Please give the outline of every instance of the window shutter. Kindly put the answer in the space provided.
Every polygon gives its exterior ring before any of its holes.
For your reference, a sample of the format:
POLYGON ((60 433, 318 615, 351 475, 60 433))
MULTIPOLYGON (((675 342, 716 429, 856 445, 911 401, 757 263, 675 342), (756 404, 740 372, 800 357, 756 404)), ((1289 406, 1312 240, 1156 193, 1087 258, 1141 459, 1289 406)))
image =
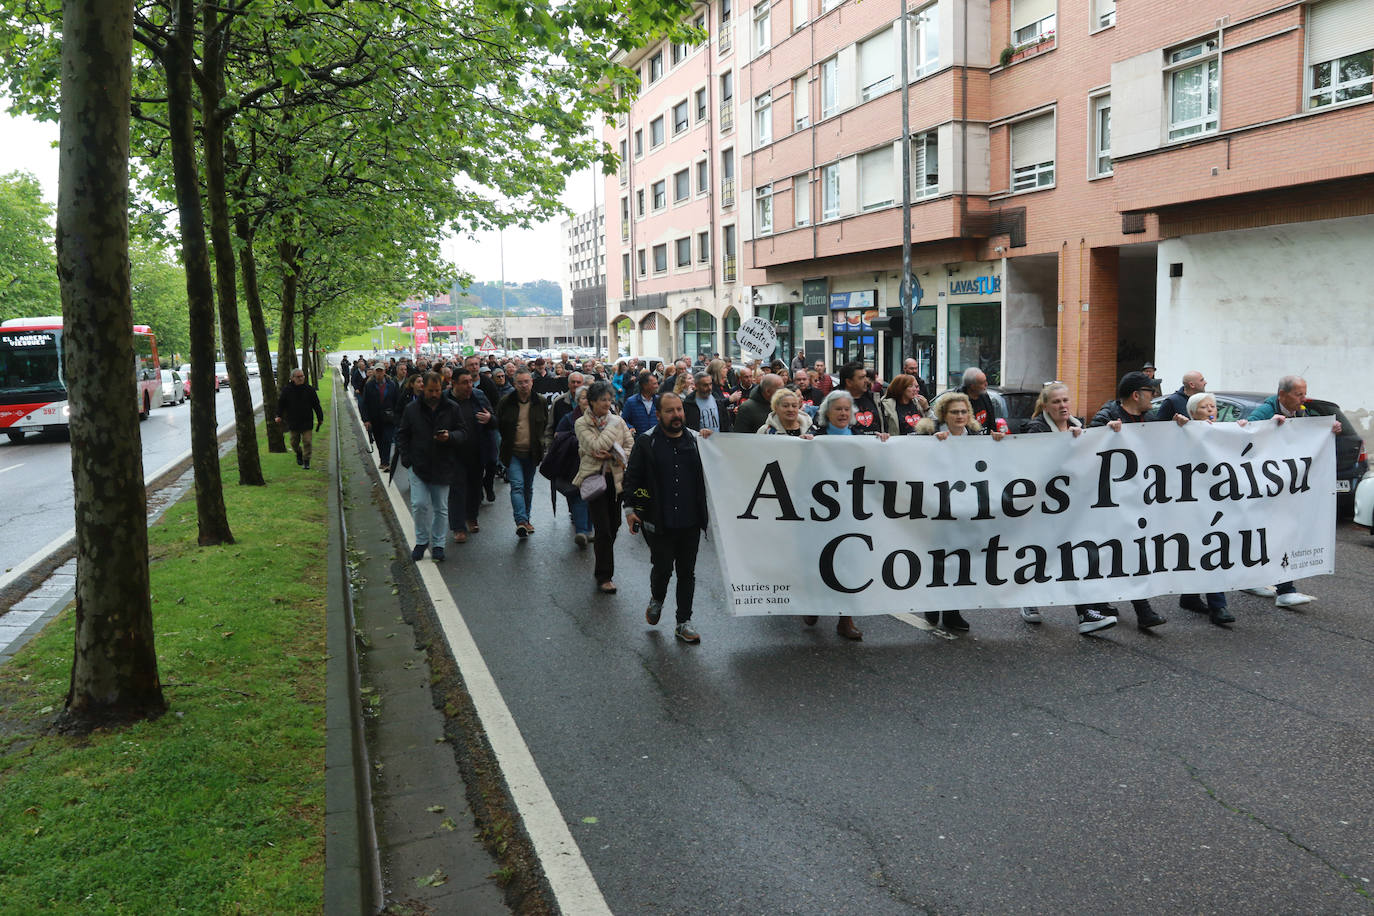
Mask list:
POLYGON ((1374 48, 1374 4, 1367 0, 1326 0, 1309 6, 1307 24, 1308 62, 1314 64, 1330 61, 1374 48))
POLYGON ((894 66, 898 59, 893 52, 893 42, 891 29, 876 34, 862 43, 859 52, 859 84, 860 89, 894 76, 894 66))
POLYGON ((861 194, 860 207, 864 209, 889 203, 894 200, 895 190, 894 167, 891 145, 863 154, 860 158, 860 174, 861 194))
POLYGON ((1012 152, 1012 169, 1021 168, 1055 160, 1054 114, 1048 114, 1013 124, 1011 130, 1012 152))
POLYGON ((1026 26, 1038 22, 1055 13, 1056 9, 1056 0, 1013 0, 1013 5, 1011 29, 1013 33, 1026 26))

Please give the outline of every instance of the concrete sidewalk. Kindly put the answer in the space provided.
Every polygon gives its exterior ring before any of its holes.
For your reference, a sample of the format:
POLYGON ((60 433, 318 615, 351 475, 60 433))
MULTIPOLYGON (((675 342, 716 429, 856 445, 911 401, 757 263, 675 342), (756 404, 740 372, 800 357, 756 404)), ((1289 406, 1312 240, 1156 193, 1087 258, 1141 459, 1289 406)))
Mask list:
MULTIPOLYGON (((510 913, 504 885, 511 876, 482 844, 493 828, 475 815, 468 800, 491 794, 485 785, 472 794, 459 766, 465 742, 441 707, 454 704, 447 691, 450 677, 431 669, 428 647, 433 638, 426 626, 428 597, 414 570, 405 533, 398 530, 373 459, 368 459, 352 409, 336 398, 341 447, 337 456, 344 494, 342 509, 348 534, 347 559, 355 619, 353 623, 367 754, 366 759, 384 905, 387 913, 454 913, 479 915, 510 913)), ((363 865, 340 860, 341 868, 366 869, 363 865)), ((366 830, 361 830, 358 842, 367 843, 366 830)), ((331 622, 340 615, 331 609, 331 622)))

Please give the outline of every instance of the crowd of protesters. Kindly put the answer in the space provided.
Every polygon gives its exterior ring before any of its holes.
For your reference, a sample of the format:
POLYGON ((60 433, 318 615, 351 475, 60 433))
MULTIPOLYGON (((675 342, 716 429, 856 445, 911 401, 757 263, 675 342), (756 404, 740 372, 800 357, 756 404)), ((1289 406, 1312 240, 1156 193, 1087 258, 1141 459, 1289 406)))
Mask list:
MULTIPOLYGON (((988 436, 997 442, 1010 432, 982 369, 966 369, 959 386, 934 397, 911 359, 888 384, 860 362, 843 364, 832 377, 821 361, 807 369, 804 359, 740 362, 719 356, 648 364, 636 359, 574 361, 564 353, 560 359, 499 359, 492 355, 434 359, 343 360, 339 371, 352 389, 383 473, 407 468, 416 539, 411 558, 444 561, 446 543, 461 544, 480 529, 478 511, 496 500, 495 480, 508 482, 513 532, 520 541, 532 537, 536 476, 547 478, 556 511, 560 495, 566 504, 576 549, 592 548, 595 589, 602 595, 616 594, 614 549, 622 512, 631 535, 643 535, 651 553, 650 598, 644 617, 651 626, 659 622, 670 582, 676 575, 676 636, 691 644, 701 639, 692 622, 695 557, 708 519, 705 484, 696 440, 717 433, 785 435, 808 440, 818 436, 930 436, 941 442, 964 436, 988 436)), ((1021 433, 1080 435, 1085 428, 1155 421, 1215 423, 1218 411, 1201 372, 1189 371, 1179 389, 1154 408, 1159 383, 1147 372, 1128 372, 1120 381, 1116 395, 1085 422, 1077 415, 1066 383, 1046 382, 1021 433)), ((1306 382, 1286 375, 1274 395, 1238 424, 1305 415, 1306 382)), ((1224 593, 1182 595, 1178 605, 1223 627, 1234 623, 1224 593)), ((1078 633, 1090 635, 1118 624, 1118 614, 1110 604, 1077 605, 1078 633)), ((1316 600, 1287 583, 1247 590, 1288 608, 1316 600)), ((955 633, 969 632, 971 626, 958 610, 924 614, 929 626, 955 633)), ((1146 598, 1131 601, 1138 629, 1151 630, 1168 622, 1146 598)), ((851 616, 840 615, 835 630, 849 640, 863 639, 851 616)), ((1038 607, 1023 607, 1019 616, 1034 626, 1045 620, 1038 607)))

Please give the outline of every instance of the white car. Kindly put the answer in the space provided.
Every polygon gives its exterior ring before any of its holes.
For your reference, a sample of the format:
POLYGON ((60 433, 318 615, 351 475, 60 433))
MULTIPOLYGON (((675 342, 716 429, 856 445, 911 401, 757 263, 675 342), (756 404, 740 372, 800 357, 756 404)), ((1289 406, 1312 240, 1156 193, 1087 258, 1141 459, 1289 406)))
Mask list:
POLYGON ((160 406, 176 406, 186 401, 186 394, 180 373, 170 369, 161 369, 160 374, 160 385, 161 401, 160 406))
POLYGON ((1374 470, 1367 473, 1355 490, 1353 519, 1355 523, 1368 529, 1374 535, 1374 484, 1371 480, 1374 476, 1374 470))

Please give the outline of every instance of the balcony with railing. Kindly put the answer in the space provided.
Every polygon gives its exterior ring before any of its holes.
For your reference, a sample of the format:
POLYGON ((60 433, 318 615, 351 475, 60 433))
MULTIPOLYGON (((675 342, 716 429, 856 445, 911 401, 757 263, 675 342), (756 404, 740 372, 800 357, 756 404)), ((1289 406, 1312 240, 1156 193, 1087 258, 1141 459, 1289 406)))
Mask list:
POLYGON ((721 24, 718 31, 718 54, 723 56, 731 50, 732 46, 732 25, 728 22, 721 24))
POLYGON ((737 281, 737 257, 732 254, 724 256, 723 263, 723 282, 730 283, 737 281))
POLYGON ((627 275, 622 278, 622 297, 628 299, 631 292, 631 278, 627 275))
POLYGON ((718 120, 720 133, 723 135, 728 133, 734 129, 734 102, 732 97, 721 101, 718 120))
POLYGON ((735 177, 724 177, 721 182, 721 204, 722 208, 726 208, 733 207, 735 203, 735 177))
POLYGON ((628 242, 630 237, 630 226, 628 220, 621 222, 621 231, 620 233, 622 242, 628 242))

